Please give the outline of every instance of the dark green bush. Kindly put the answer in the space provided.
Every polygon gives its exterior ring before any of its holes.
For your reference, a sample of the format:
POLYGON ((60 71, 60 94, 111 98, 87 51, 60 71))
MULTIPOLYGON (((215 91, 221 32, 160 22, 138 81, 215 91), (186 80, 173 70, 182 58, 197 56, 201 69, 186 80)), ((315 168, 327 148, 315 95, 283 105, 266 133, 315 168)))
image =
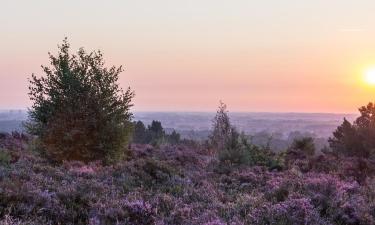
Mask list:
POLYGON ((119 75, 122 71, 122 67, 105 68, 103 56, 100 51, 87 53, 81 48, 76 55, 69 53, 70 46, 65 38, 56 57, 50 54, 51 67, 42 66, 45 76, 38 78, 33 74, 30 80, 29 93, 33 105, 29 113, 29 120, 26 126, 29 133, 39 137, 41 146, 45 155, 56 161, 71 160, 89 161, 96 160, 102 160, 106 162, 116 161, 124 157, 131 129, 130 120, 133 114, 129 111, 134 93, 128 88, 125 92, 119 87, 118 82, 119 75))
POLYGON ((313 156, 315 153, 315 146, 313 138, 309 137, 304 137, 306 138, 296 139, 294 140, 291 147, 292 150, 300 151, 307 155, 308 156, 313 156))
POLYGON ((248 166, 253 166, 257 165, 266 166, 272 169, 281 168, 280 162, 274 156, 272 152, 267 149, 251 144, 244 135, 241 135, 236 132, 233 132, 234 137, 231 138, 232 142, 227 148, 219 150, 217 154, 218 154, 218 158, 221 164, 220 166, 226 165, 229 166, 239 166, 243 165, 248 166))
POLYGON ((375 155, 375 104, 370 102, 368 105, 359 108, 360 115, 353 123, 353 124, 344 118, 343 123, 334 131, 333 136, 329 139, 329 143, 331 148, 335 153, 346 156, 368 157, 372 156, 373 158, 375 155))
POLYGON ((240 134, 235 127, 231 124, 227 109, 224 103, 220 102, 220 106, 219 107, 216 115, 213 121, 213 130, 210 139, 211 146, 217 151, 217 155, 220 162, 221 162, 221 166, 225 165, 229 166, 236 165, 246 165, 250 166, 257 165, 261 165, 270 166, 272 161, 272 155, 268 149, 259 147, 254 145, 249 142, 247 138, 244 134, 240 134))
POLYGON ((173 130, 171 134, 167 134, 162 126, 161 122, 159 121, 155 121, 153 120, 151 124, 147 126, 147 129, 141 120, 133 123, 134 127, 133 139, 133 143, 142 144, 150 144, 154 146, 159 146, 166 143, 173 144, 177 144, 181 142, 180 134, 173 130))
POLYGON ((172 144, 176 144, 180 143, 181 139, 179 132, 178 134, 174 129, 173 132, 169 135, 167 135, 168 142, 172 144))
POLYGON ((132 138, 133 143, 143 144, 147 144, 147 137, 146 128, 143 122, 141 121, 136 121, 138 122, 134 122, 134 126, 133 139, 132 138))
POLYGON ((178 174, 178 172, 170 166, 158 160, 153 159, 149 159, 147 160, 146 160, 142 167, 142 170, 147 174, 150 179, 145 183, 148 183, 150 187, 151 186, 157 184, 162 184, 167 182, 174 176, 178 174))
POLYGON ((0 166, 6 167, 9 166, 9 165, 11 161, 11 157, 9 153, 3 149, 0 148, 0 166))

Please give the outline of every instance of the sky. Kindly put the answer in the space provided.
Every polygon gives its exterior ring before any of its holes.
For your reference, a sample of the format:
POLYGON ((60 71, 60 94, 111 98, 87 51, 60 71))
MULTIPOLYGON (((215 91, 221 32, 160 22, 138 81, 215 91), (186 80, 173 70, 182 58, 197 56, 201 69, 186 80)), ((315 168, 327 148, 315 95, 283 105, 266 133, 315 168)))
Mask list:
POLYGON ((375 100, 375 85, 368 84, 363 79, 365 71, 375 66, 375 0, 317 0, 311 1, 289 0, 238 0, 234 1, 220 0, 165 0, 133 1, 66 0, 62 1, 46 0, 0 0, 0 109, 28 108, 31 104, 27 95, 28 79, 33 72, 39 76, 43 75, 40 65, 48 65, 48 52, 56 53, 58 44, 67 36, 74 52, 81 46, 90 51, 100 49, 104 54, 107 65, 123 65, 125 69, 120 76, 120 85, 124 88, 129 86, 136 92, 134 111, 215 111, 220 99, 226 103, 230 111, 285 112, 355 112, 359 106, 375 100))

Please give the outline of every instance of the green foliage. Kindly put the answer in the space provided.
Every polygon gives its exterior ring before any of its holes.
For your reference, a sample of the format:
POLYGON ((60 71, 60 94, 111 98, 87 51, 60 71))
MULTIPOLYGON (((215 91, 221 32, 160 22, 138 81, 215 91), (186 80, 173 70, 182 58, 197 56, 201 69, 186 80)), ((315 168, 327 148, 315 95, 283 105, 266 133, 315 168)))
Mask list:
POLYGON ((218 153, 218 157, 221 162, 224 162, 236 165, 244 164, 248 164, 251 160, 252 155, 251 157, 250 153, 252 149, 253 146, 248 145, 246 139, 242 136, 233 128, 230 133, 231 133, 231 137, 227 139, 230 142, 225 144, 226 146, 225 148, 219 149, 218 153))
POLYGON ((172 167, 159 161, 155 159, 148 159, 142 167, 143 171, 144 171, 152 178, 152 182, 159 184, 167 182, 169 179, 177 173, 172 167))
POLYGON ((146 134, 146 128, 142 121, 136 121, 138 122, 134 122, 134 126, 133 139, 132 141, 135 143, 145 144, 147 143, 146 134))
POLYGON ((301 151, 302 152, 308 156, 313 156, 315 153, 315 146, 313 138, 309 137, 303 137, 305 138, 295 139, 293 142, 291 148, 293 150, 301 151))
POLYGON ((234 165, 246 165, 250 166, 257 165, 265 165, 270 166, 272 161, 272 155, 268 149, 258 147, 250 143, 247 138, 244 134, 240 134, 234 126, 232 126, 228 115, 228 112, 224 103, 220 102, 219 108, 213 122, 213 130, 210 139, 211 144, 217 151, 218 158, 221 163, 227 165, 233 166, 234 165))
POLYGON ((375 107, 374 103, 370 103, 366 106, 359 107, 360 116, 355 120, 352 125, 348 120, 344 119, 343 123, 334 131, 333 136, 329 141, 330 146, 334 152, 347 156, 351 156, 368 157, 374 155, 375 151, 375 107))
POLYGON ((147 139, 148 143, 150 143, 155 146, 158 146, 164 142, 165 132, 162 126, 160 121, 152 121, 151 125, 148 126, 147 133, 147 139))
MULTIPOLYGON (((308 173, 298 170, 299 164, 280 172, 268 172, 265 166, 248 166, 228 167, 228 172, 223 173, 217 170, 223 168, 224 164, 211 168, 216 164, 210 152, 202 148, 191 148, 184 146, 163 146, 159 149, 140 146, 132 151, 147 154, 109 166, 98 163, 67 162, 63 164, 52 164, 25 148, 21 150, 19 146, 29 143, 26 139, 15 140, 11 135, 0 140, 0 145, 7 145, 5 151, 12 155, 11 165, 7 168, 0 166, 0 224, 159 224, 319 224, 375 224, 374 204, 375 194, 375 167, 374 160, 355 157, 336 157, 332 154, 315 156, 308 159, 302 156, 302 162, 313 163, 308 173), (318 168, 329 163, 330 168, 318 168), (358 174, 362 177, 359 183, 358 174)), ((258 164, 264 159, 274 159, 264 149, 240 142, 234 144, 251 147, 252 155, 258 164)))
POLYGON ((172 144, 176 144, 180 143, 181 139, 179 132, 178 134, 174 129, 173 132, 169 135, 167 135, 168 142, 172 144))
POLYGON ((7 167, 9 166, 11 161, 11 157, 9 153, 3 149, 0 149, 0 166, 7 167))
POLYGON ((177 144, 181 142, 180 134, 175 131, 175 130, 170 134, 166 134, 166 133, 160 121, 152 121, 151 125, 147 126, 147 130, 145 126, 142 121, 136 121, 138 122, 134 122, 134 126, 133 143, 144 144, 151 144, 155 146, 158 146, 164 143, 177 144))
POLYGON ((131 103, 134 93, 128 88, 125 92, 119 87, 118 82, 119 75, 122 71, 122 67, 105 68, 103 56, 100 51, 87 53, 82 47, 75 56, 69 52, 70 46, 66 38, 59 48, 59 52, 56 56, 49 54, 52 67, 42 66, 45 76, 39 78, 33 74, 30 80, 29 95, 33 103, 32 107, 29 113, 29 120, 26 126, 29 133, 38 136, 45 154, 50 158, 57 161, 68 160, 79 160, 83 161, 102 160, 109 163, 123 158, 131 130, 130 120, 133 115, 130 111, 131 103))
POLYGON ((160 121, 155 121, 153 120, 151 124, 151 125, 148 126, 148 130, 150 131, 151 135, 154 139, 161 138, 164 134, 164 130, 162 126, 160 121))
POLYGON ((227 148, 232 144, 236 142, 238 140, 235 140, 237 135, 235 130, 232 126, 228 115, 227 106, 222 102, 220 102, 220 104, 214 119, 213 122, 213 129, 212 133, 209 138, 210 138, 210 142, 213 147, 219 150, 222 150, 227 148))

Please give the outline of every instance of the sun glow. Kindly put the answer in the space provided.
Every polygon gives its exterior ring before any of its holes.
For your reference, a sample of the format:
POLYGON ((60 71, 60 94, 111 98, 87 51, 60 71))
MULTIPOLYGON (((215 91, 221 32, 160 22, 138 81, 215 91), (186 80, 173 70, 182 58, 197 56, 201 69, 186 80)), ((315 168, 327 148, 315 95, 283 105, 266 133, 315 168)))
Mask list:
POLYGON ((365 79, 366 83, 367 83, 371 85, 375 85, 375 68, 372 68, 368 69, 365 73, 365 79))

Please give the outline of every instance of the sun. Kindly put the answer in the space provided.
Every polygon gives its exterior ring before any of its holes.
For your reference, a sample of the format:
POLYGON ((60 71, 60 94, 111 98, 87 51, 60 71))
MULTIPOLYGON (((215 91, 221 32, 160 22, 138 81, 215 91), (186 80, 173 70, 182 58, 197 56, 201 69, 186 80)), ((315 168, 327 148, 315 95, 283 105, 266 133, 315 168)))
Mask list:
POLYGON ((370 84, 371 85, 375 85, 375 67, 373 68, 371 68, 365 71, 365 79, 366 83, 370 84))

